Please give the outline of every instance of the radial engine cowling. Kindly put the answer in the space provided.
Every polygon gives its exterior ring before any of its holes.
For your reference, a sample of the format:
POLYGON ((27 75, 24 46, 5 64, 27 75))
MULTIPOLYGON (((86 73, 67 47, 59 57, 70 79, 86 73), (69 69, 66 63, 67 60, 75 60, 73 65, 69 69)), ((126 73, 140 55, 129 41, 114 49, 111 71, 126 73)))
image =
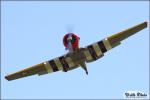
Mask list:
POLYGON ((73 51, 74 50, 78 48, 79 46, 79 37, 76 35, 72 33, 67 33, 63 38, 63 42, 64 46, 68 49, 69 40, 71 43, 73 51), (71 34, 71 38, 70 36, 71 34))

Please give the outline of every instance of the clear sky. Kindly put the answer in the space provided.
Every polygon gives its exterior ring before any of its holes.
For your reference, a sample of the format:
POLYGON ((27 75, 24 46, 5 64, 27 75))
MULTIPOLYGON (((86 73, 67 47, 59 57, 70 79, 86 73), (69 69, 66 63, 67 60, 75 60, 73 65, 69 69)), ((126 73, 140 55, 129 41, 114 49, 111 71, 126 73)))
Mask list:
POLYGON ((90 75, 87 76, 84 71, 80 68, 71 71, 67 73, 62 72, 58 72, 41 76, 36 75, 21 79, 12 81, 8 81, 4 79, 5 75, 21 70, 35 64, 37 64, 64 54, 67 53, 63 45, 62 40, 67 31, 66 27, 70 25, 74 27, 73 32, 80 37, 80 46, 82 47, 100 40, 114 33, 119 32, 125 29, 145 21, 149 22, 148 7, 149 7, 148 2, 144 1, 120 1, 122 2, 114 1, 109 1, 105 2, 103 1, 97 2, 87 1, 71 1, 73 2, 65 1, 53 1, 49 2, 35 1, 27 1, 19 2, 15 1, 11 2, 2 2, 1 19, 1 27, 2 31, 1 36, 1 84, 2 88, 1 89, 2 99, 71 99, 94 99, 99 98, 103 99, 108 98, 123 98, 125 91, 142 91, 148 95, 149 93, 149 29, 147 28, 139 32, 135 35, 122 42, 123 43, 119 46, 106 53, 104 57, 94 62, 86 64, 90 75))

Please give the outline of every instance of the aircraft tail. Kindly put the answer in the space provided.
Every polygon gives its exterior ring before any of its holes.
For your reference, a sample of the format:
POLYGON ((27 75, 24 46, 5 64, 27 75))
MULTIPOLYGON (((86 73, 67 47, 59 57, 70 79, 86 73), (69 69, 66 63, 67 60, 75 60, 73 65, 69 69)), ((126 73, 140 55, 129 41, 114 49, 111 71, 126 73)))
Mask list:
POLYGON ((85 71, 88 76, 88 72, 85 62, 81 62, 80 65, 85 71))

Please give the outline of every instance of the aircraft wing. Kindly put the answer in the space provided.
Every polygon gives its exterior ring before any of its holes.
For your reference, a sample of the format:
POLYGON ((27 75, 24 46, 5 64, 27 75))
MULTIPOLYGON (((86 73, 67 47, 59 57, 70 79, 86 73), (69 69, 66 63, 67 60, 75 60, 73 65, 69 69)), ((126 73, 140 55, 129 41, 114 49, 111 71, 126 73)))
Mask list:
POLYGON ((112 35, 107 37, 102 40, 92 44, 85 47, 86 49, 85 48, 84 53, 86 58, 86 62, 89 62, 94 61, 100 58, 104 55, 104 53, 113 48, 119 45, 120 43, 121 45, 121 41, 133 35, 138 32, 147 27, 147 22, 144 22, 142 23, 132 27, 125 30, 112 35))
POLYGON ((114 47, 118 44, 123 40, 133 35, 147 27, 147 22, 144 22, 142 23, 132 27, 120 32, 115 34, 108 37, 107 38, 107 39, 112 47, 114 47))
POLYGON ((26 77, 31 75, 35 75, 36 74, 41 75, 54 72, 61 70, 64 70, 64 72, 67 68, 76 66, 75 64, 74 66, 72 60, 71 62, 69 58, 64 55, 64 56, 59 57, 51 60, 47 61, 44 62, 30 67, 25 69, 12 74, 6 76, 5 78, 10 81, 10 80, 14 80, 19 78, 26 77))

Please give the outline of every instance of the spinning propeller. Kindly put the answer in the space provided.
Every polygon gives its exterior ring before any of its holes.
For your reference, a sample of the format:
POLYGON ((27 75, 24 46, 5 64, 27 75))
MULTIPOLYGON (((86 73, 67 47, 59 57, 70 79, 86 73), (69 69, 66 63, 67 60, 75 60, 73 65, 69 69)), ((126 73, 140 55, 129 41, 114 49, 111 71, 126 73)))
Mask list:
POLYGON ((73 41, 72 37, 73 33, 68 33, 67 44, 68 42, 67 46, 70 53, 71 52, 73 51, 72 43, 73 41))
POLYGON ((78 48, 79 38, 78 36, 73 33, 74 26, 73 25, 69 25, 65 28, 67 29, 67 33, 64 37, 63 40, 64 46, 67 48, 65 49, 70 51, 68 52, 71 52, 78 48))

